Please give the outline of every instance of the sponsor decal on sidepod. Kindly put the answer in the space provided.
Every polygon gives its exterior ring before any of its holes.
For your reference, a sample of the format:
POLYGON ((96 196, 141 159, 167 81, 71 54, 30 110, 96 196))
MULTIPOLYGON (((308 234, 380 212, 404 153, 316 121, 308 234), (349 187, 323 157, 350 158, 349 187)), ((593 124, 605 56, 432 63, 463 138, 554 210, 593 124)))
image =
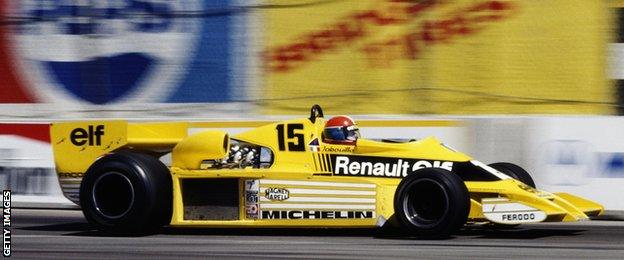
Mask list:
POLYGON ((434 161, 411 159, 402 159, 378 157, 366 156, 342 156, 332 155, 332 161, 335 161, 333 170, 336 175, 359 176, 397 177, 398 178, 402 178, 414 171, 424 168, 441 168, 452 172, 453 166, 453 162, 443 161, 434 161))
POLYGON ((359 219, 374 218, 374 211, 330 211, 308 210, 269 210, 267 211, 262 211, 262 219, 359 219))
POLYGON ((289 197, 289 192, 287 189, 283 188, 267 188, 265 191, 265 197, 270 200, 273 201, 283 201, 288 199, 289 197))

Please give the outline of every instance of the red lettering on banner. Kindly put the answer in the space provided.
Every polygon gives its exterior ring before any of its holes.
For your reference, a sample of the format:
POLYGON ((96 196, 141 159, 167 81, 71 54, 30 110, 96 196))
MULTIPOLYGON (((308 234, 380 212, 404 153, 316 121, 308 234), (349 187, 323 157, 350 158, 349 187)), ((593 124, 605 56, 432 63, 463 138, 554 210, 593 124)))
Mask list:
MULTIPOLYGON (((366 10, 344 17, 338 22, 329 26, 329 29, 314 31, 301 37, 294 43, 283 46, 274 47, 268 50, 267 68, 273 72, 286 72, 299 67, 317 56, 329 51, 348 46, 354 41, 366 37, 371 26, 386 26, 406 23, 418 17, 428 10, 446 2, 438 0, 413 1, 403 0, 388 0, 384 8, 377 10, 366 10)), ((389 66, 394 59, 407 59, 414 60, 418 58, 424 47, 442 43, 450 43, 453 38, 473 34, 485 28, 488 22, 498 21, 508 17, 516 6, 507 1, 489 0, 450 13, 446 19, 423 21, 416 31, 390 39, 367 44, 359 49, 369 58, 371 66, 389 66)))
POLYGON ((378 67, 390 67, 393 60, 404 59, 414 60, 419 58, 418 54, 424 47, 439 44, 450 43, 452 39, 458 36, 467 36, 476 33, 485 28, 487 22, 497 21, 509 17, 515 6, 508 2, 496 1, 487 1, 465 9, 452 13, 451 17, 436 21, 424 21, 418 30, 392 39, 368 44, 361 48, 361 51, 367 55, 371 66, 378 67), (402 56, 393 55, 398 51, 403 52, 402 56), (402 41, 402 45, 393 44, 398 41, 402 41))
POLYGON ((400 19, 396 19, 391 17, 383 17, 381 13, 378 13, 380 12, 376 10, 373 10, 357 14, 352 17, 361 22, 365 22, 368 21, 375 25, 383 26, 386 25, 395 24, 400 22, 400 19))
POLYGON ((412 1, 404 1, 388 0, 389 7, 383 10, 368 10, 355 13, 342 18, 339 22, 333 24, 327 29, 312 32, 300 37, 297 42, 283 46, 273 47, 268 52, 268 70, 275 72, 285 72, 295 68, 312 59, 315 55, 319 55, 327 51, 346 46, 353 41, 365 37, 369 26, 383 26, 407 23, 410 19, 414 19, 427 9, 428 9, 443 2, 442 1, 430 0, 425 0, 416 2, 412 1))
POLYGON ((415 59, 417 58, 420 51, 420 49, 416 42, 417 35, 413 34, 409 34, 404 37, 405 54, 408 59, 415 59))
MULTIPOLYGON (((435 4, 444 2, 446 1, 423 1, 419 4, 411 5, 407 7, 406 8, 406 13, 410 15, 418 15, 422 12, 431 7, 435 4)), ((409 0, 407 1, 392 1, 395 2, 410 2, 409 0)))

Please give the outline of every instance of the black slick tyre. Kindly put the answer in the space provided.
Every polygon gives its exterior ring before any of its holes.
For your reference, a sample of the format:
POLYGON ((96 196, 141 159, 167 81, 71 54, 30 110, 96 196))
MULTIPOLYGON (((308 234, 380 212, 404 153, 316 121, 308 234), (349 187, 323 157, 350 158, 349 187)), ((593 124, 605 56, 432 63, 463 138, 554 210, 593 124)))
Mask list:
POLYGON ((152 156, 136 152, 124 151, 104 156, 92 164, 85 174, 80 189, 80 202, 85 218, 98 229, 107 233, 117 235, 139 235, 151 233, 159 227, 168 224, 171 218, 172 210, 172 182, 169 169, 156 158, 152 156))
POLYGON ((496 163, 489 164, 489 166, 515 179, 520 181, 529 186, 536 189, 536 185, 533 179, 528 172, 521 167, 515 164, 506 162, 500 162, 496 163))
POLYGON ((454 173, 443 169, 435 168, 426 168, 414 172, 403 179, 397 188, 394 199, 394 204, 395 216, 402 228, 411 235, 434 238, 445 238, 456 232, 466 223, 470 209, 470 200, 469 193, 462 179, 454 173))

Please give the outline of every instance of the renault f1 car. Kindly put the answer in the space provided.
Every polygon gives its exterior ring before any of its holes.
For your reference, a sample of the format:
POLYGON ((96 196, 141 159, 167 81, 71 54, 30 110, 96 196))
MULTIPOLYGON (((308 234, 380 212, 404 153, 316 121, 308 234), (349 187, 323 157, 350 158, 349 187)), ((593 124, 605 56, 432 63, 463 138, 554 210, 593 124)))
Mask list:
POLYGON ((446 146, 433 137, 406 142, 385 142, 359 138, 355 144, 337 144, 324 142, 323 131, 325 121, 321 107, 314 105, 310 117, 268 124, 233 136, 219 130, 189 131, 189 122, 133 123, 119 120, 115 121, 63 122, 52 124, 51 134, 57 172, 65 195, 81 206, 87 220, 101 231, 118 234, 138 234, 150 232, 165 224, 175 227, 234 227, 325 228, 397 226, 415 236, 449 236, 467 223, 491 223, 505 225, 540 222, 563 222, 584 220, 602 213, 604 208, 596 203, 567 193, 552 193, 536 189, 530 175, 519 166, 509 163, 484 164, 446 146), (170 165, 166 166, 159 158, 170 155, 170 165))

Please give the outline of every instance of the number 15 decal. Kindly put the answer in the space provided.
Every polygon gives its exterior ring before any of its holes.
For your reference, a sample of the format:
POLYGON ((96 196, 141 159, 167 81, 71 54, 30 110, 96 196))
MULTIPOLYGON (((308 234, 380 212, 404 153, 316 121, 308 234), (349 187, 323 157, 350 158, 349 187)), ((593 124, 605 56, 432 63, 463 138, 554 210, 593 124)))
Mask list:
POLYGON ((280 151, 286 151, 286 146, 285 144, 288 140, 288 151, 305 151, 304 133, 295 133, 296 130, 303 130, 304 128, 303 124, 286 124, 287 136, 284 135, 284 124, 278 124, 276 127, 277 132, 277 136, 279 148, 280 151))

